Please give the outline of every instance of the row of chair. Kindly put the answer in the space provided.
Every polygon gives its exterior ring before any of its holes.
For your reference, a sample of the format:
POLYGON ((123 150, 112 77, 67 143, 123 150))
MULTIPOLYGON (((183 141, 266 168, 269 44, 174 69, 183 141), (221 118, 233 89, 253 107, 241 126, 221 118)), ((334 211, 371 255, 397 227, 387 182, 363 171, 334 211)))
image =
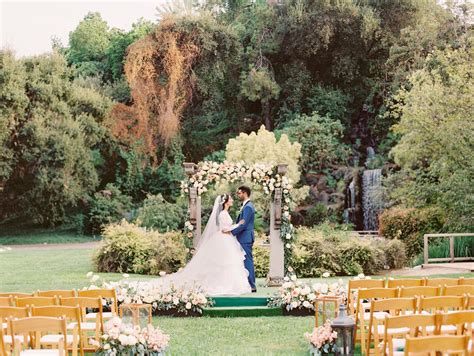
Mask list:
POLYGON ((348 309, 350 313, 354 314, 356 305, 355 300, 356 291, 360 289, 382 288, 391 289, 400 289, 400 296, 407 297, 417 295, 435 296, 444 295, 457 295, 470 294, 474 295, 474 278, 470 279, 461 278, 457 279, 440 278, 438 279, 404 279, 374 280, 370 279, 356 280, 350 280, 348 284, 348 309))
POLYGON ((361 343, 366 342, 366 347, 361 347, 370 351, 370 345, 374 340, 375 355, 379 355, 377 347, 381 339, 387 331, 387 328, 393 330, 388 334, 405 334, 406 328, 416 328, 424 325, 427 327, 423 331, 423 335, 430 334, 446 334, 455 333, 462 334, 466 331, 472 332, 472 323, 474 323, 474 310, 469 310, 469 306, 474 307, 474 297, 464 296, 452 296, 440 297, 393 298, 372 300, 368 317, 361 315, 361 343), (400 323, 396 325, 391 325, 386 323, 393 317, 401 317, 401 316, 414 318, 407 318, 406 322, 408 326, 402 326, 400 323), (457 321, 446 316, 457 316, 457 321), (465 328, 459 333, 461 325, 465 328), (442 312, 449 314, 438 314, 442 312), (420 324, 422 322, 431 324, 420 324), (367 322, 368 321, 367 332, 366 330, 367 322))
POLYGON ((437 336, 414 337, 406 337, 404 351, 403 353, 395 353, 398 355, 402 355, 409 356, 413 354, 420 355, 437 355, 440 353, 443 355, 452 355, 454 354, 464 356, 472 355, 469 347, 470 339, 468 335, 453 336, 449 335, 436 335, 437 336))
MULTIPOLYGON (((11 325, 9 324, 12 318, 16 319, 33 318, 33 326, 39 326, 37 317, 65 317, 68 322, 67 330, 72 332, 72 335, 67 335, 65 341, 72 352, 76 354, 74 333, 79 334, 81 356, 85 350, 95 350, 96 346, 89 342, 88 334, 92 333, 96 345, 103 330, 103 321, 117 315, 118 303, 115 290, 103 289, 95 290, 66 290, 40 291, 32 294, 18 293, 3 293, 0 297, 0 310, 1 330, 5 334, 2 338, 3 347, 12 352, 17 345, 13 344, 11 325), (103 305, 110 306, 110 312, 103 312, 103 305)), ((54 345, 58 345, 59 335, 54 338, 54 345)), ((41 341, 41 346, 45 345, 47 339, 41 341)), ((31 339, 30 341, 30 346, 37 340, 31 339)), ((23 346, 26 346, 26 340, 23 340, 23 346)))

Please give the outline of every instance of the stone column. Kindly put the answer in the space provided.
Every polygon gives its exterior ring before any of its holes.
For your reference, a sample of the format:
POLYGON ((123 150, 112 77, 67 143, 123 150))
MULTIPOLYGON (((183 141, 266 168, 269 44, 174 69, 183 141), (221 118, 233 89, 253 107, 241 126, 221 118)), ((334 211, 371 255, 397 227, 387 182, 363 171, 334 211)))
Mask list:
MULTIPOLYGON (((278 286, 282 283, 284 275, 284 243, 280 236, 280 230, 282 214, 282 188, 275 188, 274 198, 270 206, 270 265, 268 277, 269 285, 274 286, 278 286)), ((278 165, 278 174, 283 175, 286 173, 287 165, 278 165)))

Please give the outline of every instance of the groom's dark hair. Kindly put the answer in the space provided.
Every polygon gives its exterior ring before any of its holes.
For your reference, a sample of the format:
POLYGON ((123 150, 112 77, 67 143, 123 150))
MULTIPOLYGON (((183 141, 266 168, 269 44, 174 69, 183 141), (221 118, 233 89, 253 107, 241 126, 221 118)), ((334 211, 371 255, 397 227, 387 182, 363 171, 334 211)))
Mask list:
POLYGON ((238 190, 242 190, 241 191, 246 193, 249 198, 251 194, 251 190, 248 186, 242 185, 244 186, 240 186, 238 189, 238 190))

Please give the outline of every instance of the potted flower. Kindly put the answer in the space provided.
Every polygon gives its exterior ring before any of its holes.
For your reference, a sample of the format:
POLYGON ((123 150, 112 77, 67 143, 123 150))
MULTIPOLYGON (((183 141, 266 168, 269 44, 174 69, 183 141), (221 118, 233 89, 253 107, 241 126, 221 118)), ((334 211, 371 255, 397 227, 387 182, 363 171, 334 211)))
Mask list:
MULTIPOLYGON (((95 354, 99 356, 111 355, 118 356, 122 355, 127 356, 137 355, 142 356, 162 356, 169 344, 169 335, 165 334, 157 327, 150 325, 142 329, 138 326, 134 326, 123 323, 120 318, 116 317, 104 324, 104 332, 101 339, 101 343, 96 344, 98 347, 95 354)), ((95 344, 95 341, 90 342, 95 344)))
POLYGON ((310 343, 310 355, 323 355, 333 353, 336 351, 336 343, 337 333, 331 329, 331 323, 328 319, 324 325, 314 329, 312 333, 305 333, 305 337, 310 343))

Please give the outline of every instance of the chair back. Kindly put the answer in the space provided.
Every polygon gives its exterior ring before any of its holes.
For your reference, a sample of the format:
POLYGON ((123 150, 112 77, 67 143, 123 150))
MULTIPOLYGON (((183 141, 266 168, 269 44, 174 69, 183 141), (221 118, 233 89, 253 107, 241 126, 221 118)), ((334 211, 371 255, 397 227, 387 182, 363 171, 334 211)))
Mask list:
POLYGON ((371 306, 370 310, 371 314, 382 311, 389 311, 389 314, 393 316, 405 314, 407 311, 415 313, 417 308, 417 298, 413 297, 414 298, 392 298, 373 300, 371 302, 371 306))
POLYGON ((417 337, 415 338, 407 337, 405 347, 405 356, 408 356, 412 353, 442 352, 450 352, 448 353, 457 352, 465 356, 468 356, 468 348, 469 338, 467 335, 463 336, 451 336, 438 335, 434 336, 417 337))
POLYGON ((97 298, 81 297, 71 297, 69 298, 60 298, 61 305, 66 306, 74 307, 79 306, 81 309, 81 319, 86 320, 87 309, 92 309, 97 310, 100 317, 97 319, 100 326, 101 330, 103 330, 103 318, 101 317, 103 312, 102 309, 102 299, 98 297, 97 298))
POLYGON ((73 320, 79 323, 81 322, 81 309, 79 305, 75 307, 69 306, 65 306, 62 305, 58 306, 54 306, 32 307, 31 310, 31 314, 34 318, 35 316, 52 317, 63 317, 67 320, 73 320))
POLYGON ((8 292, 2 292, 4 293, 0 293, 0 297, 13 297, 11 298, 17 297, 21 298, 26 297, 30 297, 34 295, 30 293, 8 292))
POLYGON ((422 311, 433 313, 437 311, 447 312, 450 311, 463 310, 465 305, 465 301, 464 297, 460 296, 440 296, 436 297, 430 297, 420 298, 419 303, 419 312, 424 312, 422 311))
POLYGON ((447 313, 437 313, 436 317, 437 319, 437 328, 436 333, 439 334, 441 333, 441 325, 452 325, 457 327, 456 335, 471 335, 473 327, 474 321, 474 310, 465 310, 463 311, 458 311, 447 313))
POLYGON ((441 292, 441 287, 429 286, 421 286, 417 287, 401 287, 399 296, 405 298, 410 297, 430 297, 439 296, 441 292))
POLYGON ((73 288, 73 290, 46 290, 42 291, 38 290, 36 293, 37 296, 48 297, 58 297, 56 298, 63 297, 74 297, 76 296, 76 292, 73 288))
POLYGON ((80 297, 96 298, 98 297, 104 299, 111 299, 112 301, 111 308, 112 314, 113 312, 116 316, 118 313, 118 303, 117 299, 116 290, 114 289, 95 289, 91 290, 81 290, 77 291, 77 296, 80 297))
POLYGON ((54 333, 55 334, 60 334, 64 336, 60 344, 62 351, 67 350, 67 337, 66 318, 36 317, 28 317, 19 319, 9 318, 9 324, 12 336, 13 349, 18 351, 18 346, 19 340, 13 336, 18 335, 23 335, 25 344, 28 339, 28 335, 33 336, 35 337, 30 337, 30 346, 35 349, 40 349, 40 339, 42 334, 54 333))
POLYGON ((12 301, 11 297, 0 297, 0 306, 12 306, 12 301))
POLYGON ((460 277, 459 282, 460 285, 474 285, 474 278, 468 278, 460 277))
POLYGON ((7 355, 4 340, 4 332, 3 327, 0 327, 0 355, 7 355))
POLYGON ((29 316, 29 312, 28 308, 24 307, 15 307, 9 306, 11 307, 0 307, 0 322, 6 322, 10 318, 25 318, 29 316))
POLYGON ((25 297, 23 298, 15 297, 14 302, 15 300, 15 304, 17 307, 38 306, 46 306, 57 305, 57 298, 55 297, 25 297))
POLYGON ((425 285, 428 286, 443 286, 448 285, 450 286, 459 285, 459 279, 457 278, 437 278, 431 279, 427 278, 426 280, 425 278, 425 285))
POLYGON ((387 283, 387 287, 389 288, 406 287, 419 287, 424 285, 424 279, 389 279, 387 283))
POLYGON ((466 285, 450 286, 446 285, 443 290, 443 295, 450 296, 461 296, 467 294, 474 295, 474 285, 466 285))
POLYGON ((354 303, 357 299, 356 297, 354 301, 353 294, 355 292, 361 288, 385 288, 385 280, 381 279, 382 280, 374 279, 363 279, 355 280, 351 279, 348 283, 348 297, 349 311, 353 314, 355 311, 354 307, 354 303))
POLYGON ((393 341, 394 336, 400 337, 403 333, 407 336, 416 337, 422 335, 426 335, 428 327, 435 329, 436 321, 435 315, 421 314, 411 314, 413 315, 390 316, 386 316, 384 325, 385 325, 384 331, 383 350, 388 350, 388 355, 393 356, 395 347, 393 341))

